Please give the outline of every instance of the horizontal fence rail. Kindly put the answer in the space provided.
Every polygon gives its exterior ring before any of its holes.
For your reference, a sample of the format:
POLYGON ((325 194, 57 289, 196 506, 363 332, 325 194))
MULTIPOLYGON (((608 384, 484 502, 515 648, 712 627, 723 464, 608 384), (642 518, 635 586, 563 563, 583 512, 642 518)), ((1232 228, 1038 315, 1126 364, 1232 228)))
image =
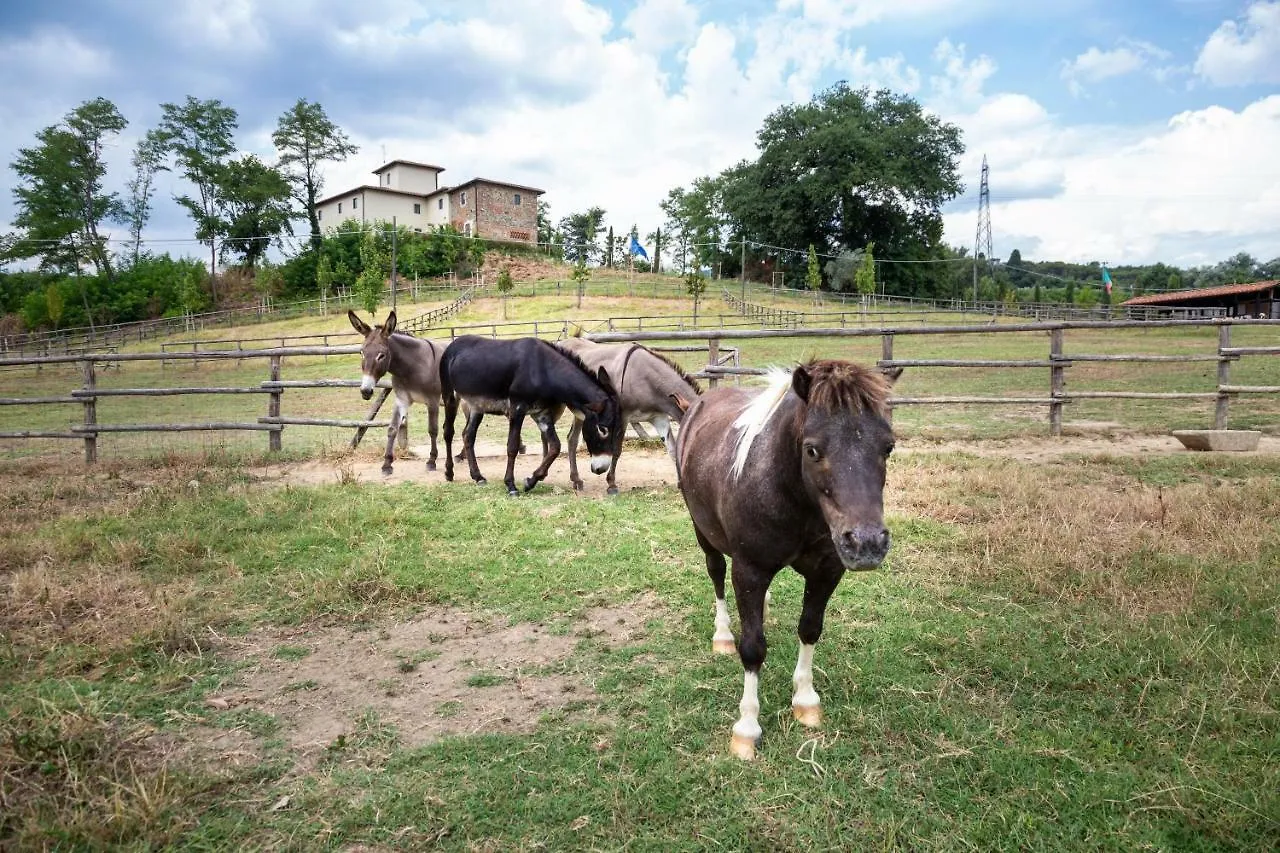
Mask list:
MULTIPOLYGON (((741 365, 739 347, 725 343, 756 339, 879 337, 882 357, 875 364, 885 371, 897 368, 981 368, 1048 370, 1046 394, 901 396, 891 398, 891 406, 1000 405, 1047 406, 1050 435, 1061 435, 1063 407, 1075 401, 1113 399, 1215 401, 1214 428, 1226 429, 1231 398, 1240 394, 1280 395, 1280 385, 1244 385, 1230 382, 1231 365, 1241 359, 1280 355, 1280 346, 1232 346, 1231 333, 1235 326, 1280 327, 1280 320, 1248 320, 1226 318, 1206 320, 1112 321, 1063 321, 1044 323, 962 325, 919 327, 754 329, 735 328, 587 332, 586 337, 599 342, 642 342, 658 351, 707 354, 706 365, 692 375, 707 379, 711 387, 728 378, 763 375, 765 368, 741 365), (1210 363, 1217 362, 1217 383, 1205 391, 1117 391, 1066 389, 1066 375, 1074 363, 1210 363), (1048 333, 1049 349, 1044 359, 915 359, 894 357, 894 341, 900 336, 1030 333, 1048 333), (1066 352, 1066 336, 1071 330, 1177 328, 1217 329, 1217 344, 1211 353, 1113 355, 1066 352)), ((389 427, 389 421, 374 418, 391 389, 386 380, 378 384, 381 394, 365 418, 322 418, 285 414, 281 409, 286 392, 295 389, 350 389, 362 385, 358 379, 325 378, 287 380, 281 377, 284 358, 357 354, 360 345, 302 346, 185 352, 107 353, 0 359, 0 366, 30 366, 61 363, 80 365, 83 382, 63 395, 0 398, 0 406, 81 405, 84 422, 62 429, 20 428, 0 431, 0 439, 78 439, 84 441, 86 463, 96 461, 99 435, 136 432, 251 431, 268 433, 268 450, 279 451, 285 427, 327 427, 357 430, 353 445, 368 428, 389 427), (264 381, 242 387, 211 386, 100 388, 97 384, 98 365, 181 359, 264 359, 269 371, 264 381), (267 396, 266 413, 252 421, 234 420, 176 423, 99 423, 96 405, 99 399, 222 394, 267 396)))

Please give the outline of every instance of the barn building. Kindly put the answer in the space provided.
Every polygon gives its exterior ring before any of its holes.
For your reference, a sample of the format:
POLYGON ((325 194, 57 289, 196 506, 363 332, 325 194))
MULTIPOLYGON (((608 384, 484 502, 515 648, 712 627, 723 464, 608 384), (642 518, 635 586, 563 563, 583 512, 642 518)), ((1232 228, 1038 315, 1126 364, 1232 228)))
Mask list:
POLYGON ((1243 284, 1235 284, 1134 297, 1122 303, 1123 307, 1155 309, 1158 313, 1187 318, 1220 316, 1280 318, 1280 279, 1243 284))
POLYGON ((537 239, 537 203, 544 190, 503 181, 478 178, 453 186, 442 186, 438 178, 444 167, 404 160, 394 160, 373 171, 378 181, 334 194, 316 202, 322 230, 335 230, 343 221, 354 220, 362 224, 392 220, 415 231, 451 225, 462 234, 491 240, 533 244, 537 239))

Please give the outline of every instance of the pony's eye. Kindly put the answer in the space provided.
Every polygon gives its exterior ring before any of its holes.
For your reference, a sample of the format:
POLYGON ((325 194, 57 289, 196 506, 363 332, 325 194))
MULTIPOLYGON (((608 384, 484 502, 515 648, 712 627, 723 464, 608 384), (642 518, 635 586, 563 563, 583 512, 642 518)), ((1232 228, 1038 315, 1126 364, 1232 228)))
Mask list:
POLYGON ((813 460, 820 459, 821 453, 815 445, 806 445, 805 450, 806 455, 813 460))

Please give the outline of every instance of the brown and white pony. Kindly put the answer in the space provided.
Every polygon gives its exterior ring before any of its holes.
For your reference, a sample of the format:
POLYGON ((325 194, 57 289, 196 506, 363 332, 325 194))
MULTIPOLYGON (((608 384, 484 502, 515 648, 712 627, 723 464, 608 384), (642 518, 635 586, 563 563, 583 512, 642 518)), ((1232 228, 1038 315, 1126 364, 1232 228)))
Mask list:
POLYGON ((846 570, 872 570, 882 563, 891 545, 882 516, 887 460, 895 441, 887 416, 891 378, 849 362, 824 359, 773 374, 767 388, 758 393, 731 387, 708 390, 685 413, 678 439, 679 483, 716 593, 713 651, 730 654, 734 647, 724 590, 727 556, 733 560, 731 576, 742 632, 737 648, 745 673, 738 719, 732 730, 731 751, 740 758, 752 759, 760 736, 758 674, 767 654, 763 625, 767 591, 775 575, 788 564, 804 578, 803 604, 798 629, 801 646, 793 680, 792 706, 795 719, 807 726, 820 726, 821 709, 812 674, 813 651, 822 631, 826 605, 846 570))

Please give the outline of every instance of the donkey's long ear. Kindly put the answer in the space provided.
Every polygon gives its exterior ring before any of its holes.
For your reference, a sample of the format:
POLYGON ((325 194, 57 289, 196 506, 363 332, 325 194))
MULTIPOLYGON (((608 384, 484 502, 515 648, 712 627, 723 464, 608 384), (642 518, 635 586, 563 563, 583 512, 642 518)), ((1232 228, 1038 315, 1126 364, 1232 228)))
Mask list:
POLYGON ((803 365, 799 365, 794 370, 792 376, 792 389, 803 401, 807 402, 812 380, 808 371, 803 365))
POLYGON ((357 332, 363 336, 367 336, 372 328, 362 321, 353 310, 348 310, 348 316, 352 325, 357 332))
POLYGON ((668 396, 679 410, 682 414, 687 412, 691 404, 689 400, 677 393, 671 393, 668 396))
POLYGON ((897 380, 901 377, 905 368, 899 367, 883 371, 883 375, 891 386, 895 384, 897 380))
POLYGON ((389 336, 395 331, 397 320, 395 311, 393 309, 388 316, 382 328, 383 334, 389 336))
POLYGON ((598 368, 597 377, 601 385, 608 391, 616 395, 617 392, 605 367, 603 365, 598 368))

